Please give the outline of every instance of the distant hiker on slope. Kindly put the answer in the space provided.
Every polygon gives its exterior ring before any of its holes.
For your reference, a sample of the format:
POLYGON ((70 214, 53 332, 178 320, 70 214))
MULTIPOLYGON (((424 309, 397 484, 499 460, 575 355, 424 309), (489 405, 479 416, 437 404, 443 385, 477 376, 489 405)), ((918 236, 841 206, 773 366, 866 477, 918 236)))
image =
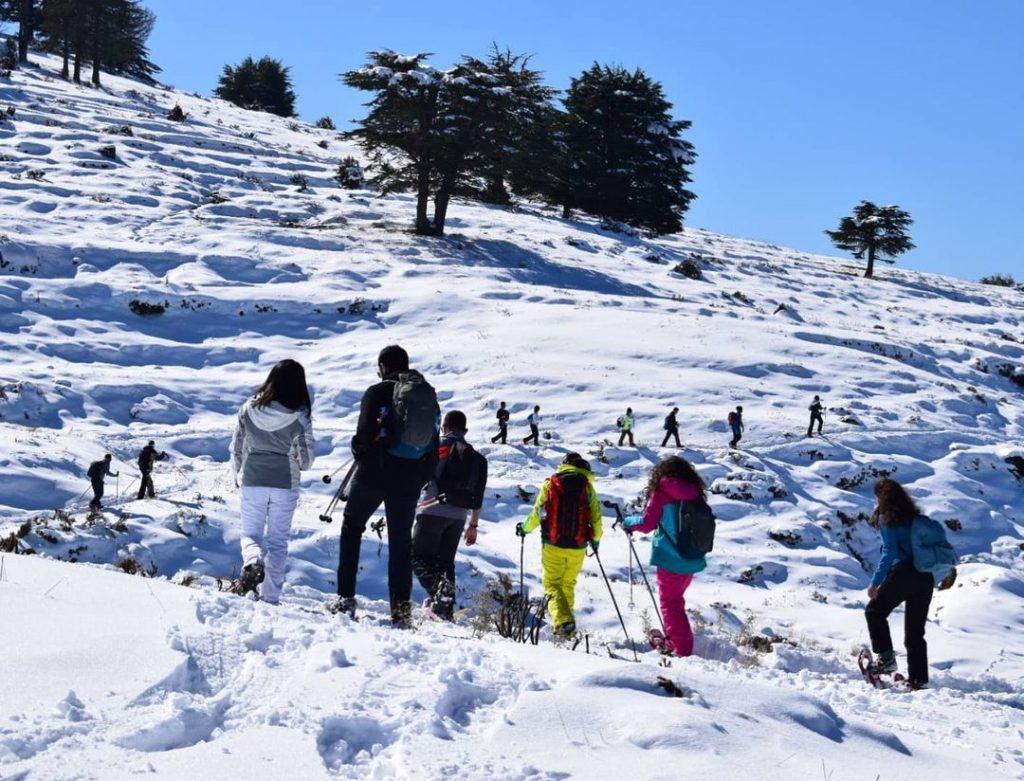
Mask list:
POLYGON ((148 498, 155 498, 154 486, 151 475, 155 461, 164 460, 167 456, 166 452, 157 452, 155 445, 155 441, 151 440, 148 443, 141 451, 138 458, 138 465, 141 475, 141 480, 137 498, 140 500, 148 496, 148 498))
POLYGON ((491 442, 495 443, 500 439, 501 444, 506 444, 508 423, 510 414, 506 407, 506 402, 502 401, 499 408, 496 413, 496 417, 498 422, 499 430, 498 434, 491 438, 491 442))
POLYGON ((647 488, 647 500, 642 516, 627 516, 622 523, 627 532, 649 532, 656 529, 649 563, 657 569, 659 601, 666 632, 665 650, 677 656, 689 656, 693 653, 694 635, 686 614, 685 592, 691 584, 695 573, 706 569, 705 554, 696 549, 688 539, 679 539, 677 523, 682 503, 703 502, 706 498, 706 486, 692 464, 680 456, 668 456, 652 468, 647 488))
POLYGON ((532 440, 535 445, 539 446, 539 429, 541 420, 540 411, 540 405, 535 406, 532 414, 528 416, 527 420, 531 431, 530 435, 523 439, 523 444, 527 444, 532 440))
MULTIPOLYGON (((926 687, 929 679, 925 627, 935 581, 933 571, 919 571, 916 565, 923 548, 928 553, 937 540, 931 536, 935 527, 939 528, 938 536, 955 561, 940 525, 921 515, 915 503, 897 481, 886 478, 877 482, 874 487, 882 546, 882 553, 868 590, 869 603, 864 611, 873 650, 878 659, 868 667, 868 672, 874 676, 895 673, 897 666, 887 618, 895 608, 905 602, 904 635, 908 669, 907 686, 913 689, 926 687)), ((921 566, 929 566, 936 561, 933 554, 931 560, 921 566)))
POLYGON ((466 546, 474 546, 486 486, 488 461, 465 441, 467 422, 464 412, 453 410, 446 414, 442 424, 437 466, 420 499, 420 506, 441 496, 441 500, 417 514, 412 536, 412 567, 420 583, 429 595, 425 607, 439 617, 450 621, 453 617, 455 598, 455 556, 464 527, 466 546), (466 528, 467 515, 470 523, 466 528))
POLYGON ((243 566, 238 586, 242 594, 259 589, 260 600, 277 605, 285 580, 290 529, 299 494, 300 470, 310 469, 315 457, 311 417, 311 401, 303 366, 290 358, 276 364, 253 396, 240 407, 230 446, 231 465, 234 472, 236 485, 240 485, 241 547, 243 566))
POLYGON ((544 482, 528 519, 516 525, 516 534, 522 537, 541 525, 542 550, 543 590, 551 598, 550 607, 555 635, 566 637, 572 635, 576 628, 574 615, 575 585, 583 565, 588 544, 597 549, 603 532, 601 505, 593 485, 594 477, 589 463, 577 453, 571 452, 566 455, 554 474, 544 482))
POLYGON ((665 435, 661 447, 665 447, 670 437, 675 437, 676 448, 682 448, 679 436, 679 425, 677 419, 677 415, 679 411, 679 407, 674 407, 670 413, 665 417, 664 425, 665 435))
POLYGON ((99 510, 102 508, 101 501, 104 495, 104 479, 107 475, 116 477, 120 474, 109 471, 112 459, 112 454, 106 454, 103 459, 91 463, 87 471, 87 475, 90 479, 94 496, 89 505, 91 510, 99 510))
POLYGON ((627 408, 626 413, 617 419, 617 424, 620 434, 618 442, 618 446, 622 446, 624 439, 628 436, 630 446, 635 446, 633 435, 633 429, 635 422, 631 408, 627 408))
POLYGON ((362 536, 372 514, 384 503, 389 552, 388 579, 392 624, 398 628, 411 627, 412 553, 412 529, 418 498, 422 489, 434 473, 438 457, 438 432, 440 413, 435 390, 418 371, 410 370, 408 352, 398 345, 389 345, 379 352, 377 370, 381 381, 369 387, 363 394, 357 428, 350 445, 356 464, 342 521, 337 582, 338 599, 335 605, 336 611, 353 615, 356 607, 355 594, 362 536))
POLYGON ((744 431, 744 426, 742 417, 743 407, 738 405, 734 411, 729 412, 727 421, 733 435, 730 446, 735 448, 738 444, 744 431))
POLYGON ((818 395, 815 395, 813 400, 808 409, 810 410, 810 419, 806 437, 811 437, 815 421, 818 425, 818 434, 821 435, 823 427, 823 418, 822 414, 823 406, 818 395))

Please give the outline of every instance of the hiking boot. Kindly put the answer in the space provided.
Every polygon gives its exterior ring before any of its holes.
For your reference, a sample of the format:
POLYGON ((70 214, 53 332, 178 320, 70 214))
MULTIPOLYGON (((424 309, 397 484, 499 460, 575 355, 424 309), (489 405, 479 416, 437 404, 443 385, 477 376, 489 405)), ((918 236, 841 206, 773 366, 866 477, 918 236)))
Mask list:
POLYGON ((329 604, 327 608, 329 612, 335 615, 346 614, 351 618, 355 619, 356 601, 355 597, 348 597, 338 596, 334 602, 329 604))
POLYGON ((264 565, 260 560, 243 566, 239 581, 239 589, 242 595, 256 591, 259 584, 263 582, 265 575, 264 565))
POLYGON ((907 690, 914 691, 924 690, 929 688, 928 682, 924 682, 908 680, 903 684, 907 690))
POLYGON ((554 635, 558 638, 570 638, 576 631, 576 626, 574 621, 569 621, 559 625, 554 628, 554 635))
POLYGON ((889 657, 881 656, 867 666, 867 673, 874 676, 893 674, 897 669, 897 664, 894 656, 889 657))
POLYGON ((412 607, 410 602, 401 602, 392 607, 392 624, 395 628, 404 629, 408 629, 412 627, 412 607))

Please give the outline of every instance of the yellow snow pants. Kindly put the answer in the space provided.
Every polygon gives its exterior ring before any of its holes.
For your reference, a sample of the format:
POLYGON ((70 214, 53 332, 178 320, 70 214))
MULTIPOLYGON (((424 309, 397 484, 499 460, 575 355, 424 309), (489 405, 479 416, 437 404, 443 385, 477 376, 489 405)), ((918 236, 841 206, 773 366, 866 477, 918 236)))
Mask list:
POLYGON ((567 549, 547 544, 542 545, 543 590, 550 598, 549 608, 553 625, 556 629, 563 624, 574 621, 575 585, 585 559, 585 549, 567 549))

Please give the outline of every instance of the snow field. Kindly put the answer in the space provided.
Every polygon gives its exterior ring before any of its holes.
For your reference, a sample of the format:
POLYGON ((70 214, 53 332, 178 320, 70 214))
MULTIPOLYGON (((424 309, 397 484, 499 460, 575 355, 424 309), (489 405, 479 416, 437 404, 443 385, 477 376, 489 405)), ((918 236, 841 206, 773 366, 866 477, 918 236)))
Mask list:
MULTIPOLYGON (((895 268, 866 283, 853 263, 693 229, 656 240, 524 204, 511 211, 457 202, 446 238, 411 236, 412 198, 339 190, 330 180, 338 159, 354 151, 334 134, 201 98, 112 78, 102 92, 64 84, 42 57, 40 67, 16 73, 0 99, 17 111, 0 129, 0 472, 0 535, 49 558, 3 555, 0 613, 16 629, 0 657, 20 674, 0 692, 0 776, 114 778, 154 771, 168 777, 355 777, 555 778, 678 777, 681 768, 773 778, 1023 777, 1021 624, 1024 524, 1021 519, 1022 389, 1016 381, 1024 361, 1021 293, 895 268), (685 453, 706 477, 720 522, 715 552, 687 595, 699 636, 696 657, 663 667, 641 644, 642 666, 607 658, 605 648, 631 656, 594 562, 587 562, 577 593, 578 619, 594 654, 468 637, 468 628, 424 624, 407 636, 382 624, 388 542, 366 533, 358 588, 368 619, 357 623, 326 617, 320 606, 333 593, 341 512, 331 526, 316 520, 332 494, 319 478, 346 459, 362 390, 373 382, 378 349, 398 341, 438 390, 442 408, 467 411, 471 441, 491 460, 479 545, 458 554, 459 601, 469 607, 485 581, 501 571, 518 578, 519 543, 511 529, 567 450, 579 450, 594 465, 602 498, 634 503, 660 450, 662 417, 678 405, 685 453), (318 462, 306 477, 291 540, 289 578, 280 610, 215 592, 215 580, 238 568, 237 496, 227 466, 227 445, 237 408, 283 356, 301 360, 314 387, 318 462), (911 695, 865 690, 852 654, 866 639, 862 611, 879 541, 867 522, 873 481, 886 472, 905 484, 927 512, 946 523, 963 561, 956 587, 934 598, 928 630, 934 690, 911 695), (94 523, 85 518, 85 467, 111 451, 121 480, 107 479, 111 509, 94 523), (135 457, 149 438, 172 456, 154 472, 159 499, 136 503, 135 457), (532 405, 540 403, 548 438, 538 450, 519 445, 532 405), (614 421, 629 405, 636 412, 638 448, 617 448, 614 421), (725 413, 743 404, 747 429, 740 451, 729 450, 725 413), (503 399, 512 412, 508 446, 490 446, 494 411, 503 399), (803 439, 812 395, 826 402, 825 438, 803 439), (127 578, 109 567, 129 556, 157 578, 127 578), (671 269, 697 254, 705 279, 688 280, 671 269), (674 699, 654 685, 662 674, 693 694, 674 699), (176 102, 191 116, 183 125, 162 118, 176 102), (162 314, 136 314, 133 303, 166 308, 162 314), (108 143, 118 147, 114 162, 95 151, 108 143)), ((608 516, 601 555, 632 638, 639 641, 649 598, 638 579, 630 606, 628 547, 608 516)), ((539 540, 526 542, 526 586, 540 593, 539 540)), ((646 567, 650 541, 634 540, 646 567)))

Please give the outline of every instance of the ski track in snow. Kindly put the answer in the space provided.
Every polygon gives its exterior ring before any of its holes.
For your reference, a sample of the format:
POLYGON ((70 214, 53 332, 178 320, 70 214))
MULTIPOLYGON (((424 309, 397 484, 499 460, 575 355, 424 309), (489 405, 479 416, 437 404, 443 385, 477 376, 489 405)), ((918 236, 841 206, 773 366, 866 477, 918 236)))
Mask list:
MULTIPOLYGON (((456 201, 445 237, 409 235, 413 198, 337 189, 332 177, 339 158, 359 152, 333 133, 207 99, 111 77, 99 91, 54 79, 54 59, 33 57, 42 66, 16 72, 1 101, 17 111, 0 129, 0 542, 43 554, 32 558, 0 553, 0 614, 15 631, 0 654, 7 684, 0 689, 0 777, 11 778, 199 777, 281 777, 526 779, 679 777, 680 770, 761 778, 1024 778, 1024 618, 1024 394, 1024 296, 1019 292, 890 267, 866 283, 857 264, 693 229, 656 239, 522 203, 514 211, 456 201), (358 590, 367 617, 358 622, 329 617, 322 606, 334 589, 341 512, 329 526, 315 520, 332 494, 318 477, 346 459, 362 390, 371 383, 377 350, 401 342, 438 390, 443 408, 463 408, 491 470, 478 545, 458 554, 459 601, 470 608, 486 579, 518 570, 519 544, 511 531, 543 480, 573 448, 592 460, 602 498, 634 503, 658 457, 663 414, 679 405, 683 450, 705 477, 720 521, 715 553, 686 596, 698 632, 696 657, 663 666, 643 648, 642 666, 607 658, 631 654, 596 568, 588 561, 577 590, 578 623, 589 634, 591 655, 552 646, 547 628, 538 649, 471 635, 467 627, 424 624, 414 633, 393 632, 385 621, 387 541, 365 536, 358 590), (288 580, 280 609, 216 592, 216 580, 238 569, 237 497, 225 461, 234 412, 282 356, 302 360, 314 387, 318 463, 305 480, 291 539, 288 580), (866 639, 862 611, 879 539, 867 523, 872 483, 885 472, 909 486, 925 511, 946 522, 962 559, 957 585, 933 599, 928 630, 933 690, 912 695, 866 689, 852 660, 866 639), (108 481, 108 511, 87 520, 84 468, 112 451, 122 476, 108 481), (150 437, 172 456, 155 470, 158 501, 134 502, 135 455, 150 437), (613 421, 630 405, 637 413, 638 448, 616 448, 613 421), (519 444, 532 404, 541 404, 547 438, 537 450, 519 444), (809 399, 817 392, 826 402, 825 437, 804 439, 809 399), (729 450, 725 412, 743 403, 748 428, 740 449, 729 450), (499 400, 512 411, 508 447, 488 444, 499 400), (128 556, 160 577, 127 580, 111 566, 128 556), (705 279, 685 280, 672 268, 697 254, 705 279), (673 699, 653 685, 661 673, 689 693, 673 699), (162 315, 135 315, 131 301, 167 307, 162 315), (190 115, 183 125, 163 118, 176 102, 190 115), (192 591, 159 579, 194 579, 192 591)), ((626 543, 607 518, 602 558, 632 638, 640 636, 650 600, 630 566, 626 543)), ((526 588, 540 591, 538 540, 526 547, 526 588)), ((634 540, 645 563, 650 540, 634 540)), ((900 652, 900 612, 891 621, 900 652)))

